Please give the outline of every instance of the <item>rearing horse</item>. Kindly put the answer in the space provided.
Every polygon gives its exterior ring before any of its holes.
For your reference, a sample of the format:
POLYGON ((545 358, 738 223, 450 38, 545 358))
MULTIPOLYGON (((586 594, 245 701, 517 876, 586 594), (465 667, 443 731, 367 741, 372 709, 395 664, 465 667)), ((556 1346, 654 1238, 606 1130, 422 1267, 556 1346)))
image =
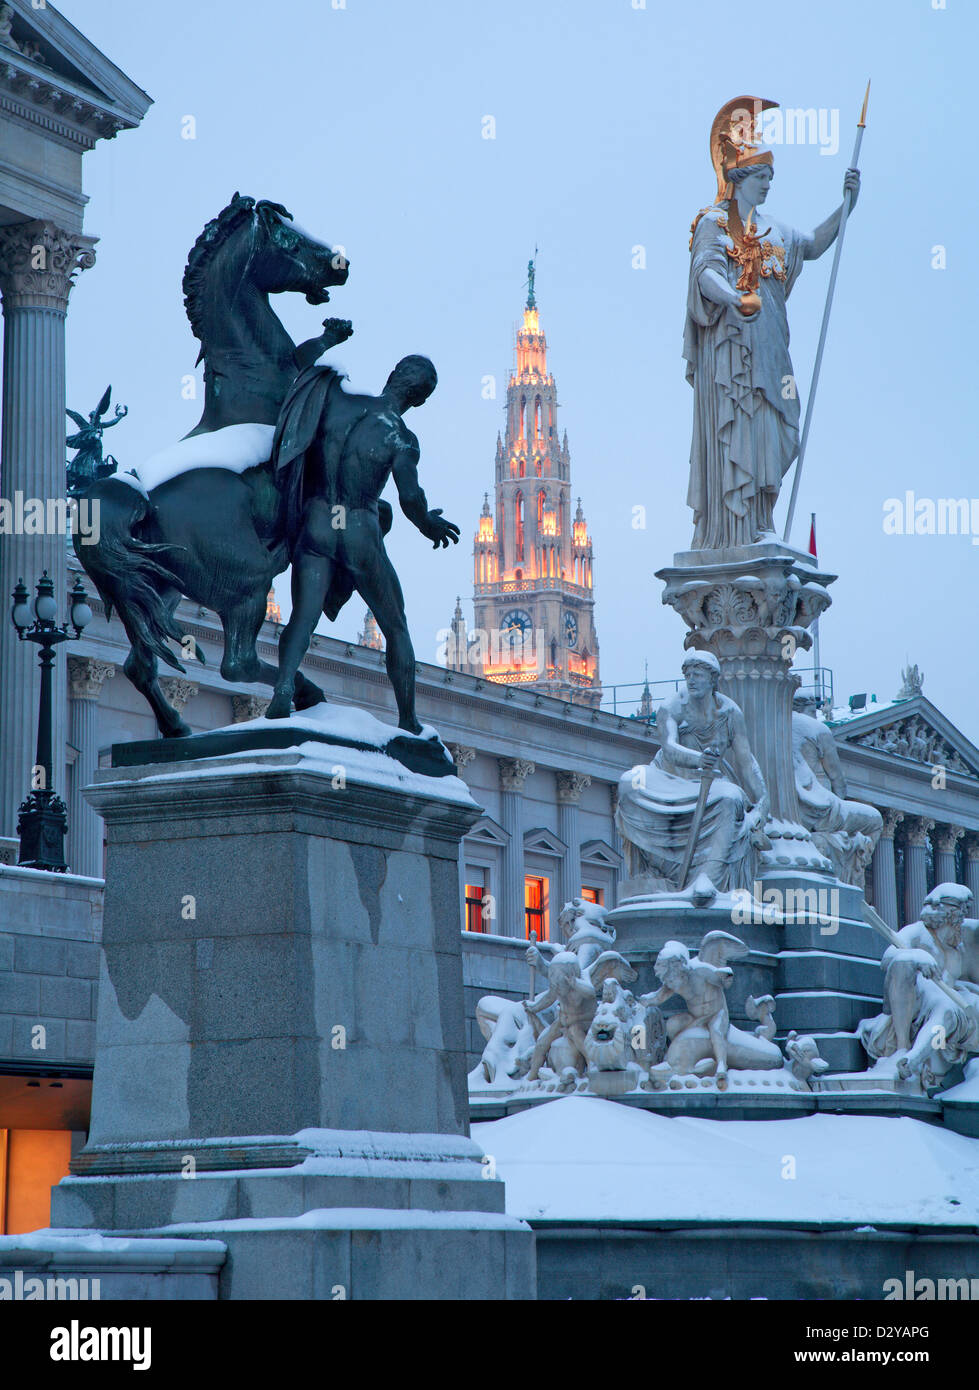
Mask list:
MULTIPOLYGON (((273 481, 269 461, 276 418, 297 371, 352 332, 347 321, 326 320, 323 334, 297 348, 269 304, 270 293, 301 291, 312 305, 329 300, 328 286, 343 285, 348 275, 346 258, 297 228, 283 206, 236 195, 205 228, 190 253, 183 281, 187 313, 204 362, 205 404, 200 423, 178 444, 151 457, 135 477, 124 472, 93 483, 84 496, 100 505, 100 535, 96 545, 75 544, 76 553, 105 603, 107 617, 116 607, 132 647, 123 670, 152 706, 161 734, 173 738, 191 731, 165 697, 157 678, 157 658, 183 672, 167 638, 204 658, 173 616, 181 595, 219 613, 225 635, 221 675, 229 681, 275 683, 278 668, 258 658, 256 644, 273 578, 289 565, 283 499, 273 481)), ((319 687, 300 674, 295 678, 295 707, 306 708, 325 698, 319 687)))

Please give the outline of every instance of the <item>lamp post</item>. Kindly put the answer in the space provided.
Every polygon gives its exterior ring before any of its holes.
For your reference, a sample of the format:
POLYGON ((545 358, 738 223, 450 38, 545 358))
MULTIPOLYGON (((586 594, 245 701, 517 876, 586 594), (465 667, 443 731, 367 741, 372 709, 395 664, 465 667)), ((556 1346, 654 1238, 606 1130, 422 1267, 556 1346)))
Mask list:
MULTIPOLYGON (((18 862, 21 866, 63 873, 69 868, 64 857, 64 838, 67 828, 66 804, 55 794, 52 784, 52 673, 57 645, 69 639, 68 623, 55 624, 58 608, 52 579, 45 570, 36 587, 36 596, 32 607, 28 602, 28 591, 21 577, 14 591, 11 617, 20 639, 38 643, 41 682, 36 759, 31 790, 19 809, 17 831, 20 841, 18 862)), ((71 593, 70 621, 76 640, 91 619, 92 613, 81 579, 77 577, 71 593)))

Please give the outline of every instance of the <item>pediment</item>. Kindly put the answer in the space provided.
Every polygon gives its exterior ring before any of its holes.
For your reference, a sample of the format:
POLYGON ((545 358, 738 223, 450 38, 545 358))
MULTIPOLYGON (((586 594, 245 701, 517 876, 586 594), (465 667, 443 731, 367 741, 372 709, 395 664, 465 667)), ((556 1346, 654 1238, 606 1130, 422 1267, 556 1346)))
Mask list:
POLYGON ((524 851, 528 852, 547 855, 554 857, 563 857, 567 848, 564 842, 549 830, 543 827, 538 827, 524 832, 524 851))
POLYGON ((8 43, 0 44, 0 101, 7 112, 43 127, 49 133, 88 147, 98 138, 110 138, 120 130, 138 125, 152 100, 81 33, 48 3, 35 9, 28 0, 6 0, 14 9, 8 43))
POLYGON ((621 867, 623 860, 622 856, 603 840, 593 839, 582 844, 580 853, 581 863, 612 869, 621 867))
POLYGON ((916 694, 907 699, 893 701, 831 725, 836 739, 847 745, 866 748, 903 762, 933 767, 940 765, 959 775, 979 777, 979 751, 924 695, 916 694))
POLYGON ((510 837, 507 831, 489 816, 483 816, 465 836, 465 844, 477 844, 496 847, 504 847, 508 842, 510 837))

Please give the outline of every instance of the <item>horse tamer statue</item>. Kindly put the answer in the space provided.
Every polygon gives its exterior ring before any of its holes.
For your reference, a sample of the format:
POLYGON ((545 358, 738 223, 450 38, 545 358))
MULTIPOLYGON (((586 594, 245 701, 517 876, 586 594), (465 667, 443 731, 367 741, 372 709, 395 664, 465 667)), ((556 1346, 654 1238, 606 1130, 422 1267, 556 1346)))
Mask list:
POLYGON ((329 288, 345 284, 349 270, 345 256, 300 230, 284 207, 237 194, 205 228, 190 253, 183 281, 186 310, 204 362, 205 407, 199 424, 178 444, 153 456, 137 471, 94 481, 84 495, 100 504, 100 540, 75 549, 110 613, 117 609, 131 645, 124 672, 151 704, 162 735, 175 738, 192 732, 164 696, 157 678, 157 659, 184 671, 169 641, 203 661, 200 650, 174 619, 181 595, 218 613, 224 630, 223 678, 274 686, 272 718, 321 703, 325 693, 298 670, 320 611, 333 618, 355 589, 366 599, 387 641, 387 661, 403 729, 420 731, 414 712, 414 662, 398 580, 384 552, 383 535, 391 526, 392 510, 379 494, 393 472, 403 511, 438 548, 458 539, 459 529, 428 508, 416 478, 417 442, 401 421, 401 412, 428 399, 437 377, 427 358, 403 358, 378 399, 344 393, 334 370, 313 365, 323 352, 352 335, 349 320, 326 319, 321 334, 296 347, 269 304, 269 294, 298 290, 314 305, 329 301, 329 288), (272 580, 293 562, 293 615, 283 637, 282 669, 260 660, 256 648, 272 580))

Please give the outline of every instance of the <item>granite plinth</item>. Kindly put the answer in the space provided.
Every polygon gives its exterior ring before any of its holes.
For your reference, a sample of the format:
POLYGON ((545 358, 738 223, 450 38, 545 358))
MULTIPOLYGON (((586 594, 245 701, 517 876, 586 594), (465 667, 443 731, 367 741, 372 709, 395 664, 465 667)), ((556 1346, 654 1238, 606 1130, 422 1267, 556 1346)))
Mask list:
POLYGON ((302 746, 101 770, 86 795, 107 822, 108 866, 90 1139, 52 1198, 53 1219, 74 1232, 141 1240, 220 1241, 228 1251, 216 1286, 220 1298, 523 1298, 535 1295, 533 1235, 524 1223, 504 1214, 503 1183, 488 1176, 478 1147, 469 1139, 458 895, 458 844, 481 813, 458 778, 423 776, 379 752, 305 738, 302 746))

